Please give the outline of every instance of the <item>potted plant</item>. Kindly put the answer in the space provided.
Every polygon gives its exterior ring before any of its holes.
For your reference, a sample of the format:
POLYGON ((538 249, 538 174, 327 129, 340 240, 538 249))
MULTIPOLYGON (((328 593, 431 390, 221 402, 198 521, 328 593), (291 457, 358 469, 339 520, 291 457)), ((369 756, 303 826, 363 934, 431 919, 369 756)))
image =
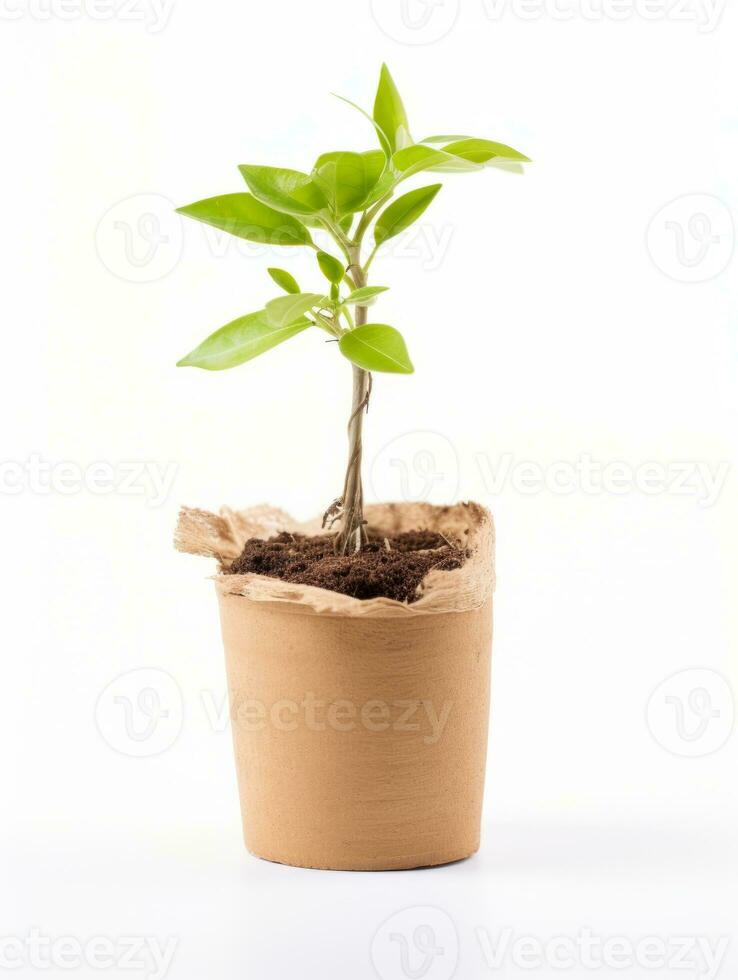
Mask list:
POLYGON ((214 371, 235 367, 310 329, 329 337, 328 354, 346 357, 353 374, 353 397, 348 420, 349 448, 343 491, 318 521, 303 525, 268 507, 215 515, 185 508, 180 515, 176 543, 181 550, 216 557, 221 567, 216 582, 226 657, 235 750, 246 845, 256 855, 288 864, 333 869, 388 869, 440 864, 468 856, 478 849, 488 726, 494 531, 491 515, 479 505, 365 504, 362 483, 362 428, 375 372, 408 374, 414 370, 402 334, 368 312, 386 286, 368 284, 373 260, 384 244, 419 219, 442 186, 436 182, 407 190, 406 181, 419 174, 469 172, 492 166, 519 172, 528 158, 505 144, 464 136, 433 136, 416 142, 411 137, 405 108, 388 69, 383 65, 370 121, 379 147, 362 152, 338 151, 321 154, 310 173, 259 165, 239 167, 249 191, 213 197, 179 209, 180 213, 250 241, 314 250, 322 286, 307 292, 283 268, 267 270, 283 294, 211 334, 178 364, 214 371))

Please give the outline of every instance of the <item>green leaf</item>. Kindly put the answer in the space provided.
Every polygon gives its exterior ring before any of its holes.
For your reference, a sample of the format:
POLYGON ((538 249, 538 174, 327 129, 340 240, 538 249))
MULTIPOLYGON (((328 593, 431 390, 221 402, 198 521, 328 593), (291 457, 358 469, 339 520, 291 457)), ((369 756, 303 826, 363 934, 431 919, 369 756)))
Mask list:
POLYGON ((440 150, 419 144, 415 144, 393 153, 392 166, 401 175, 403 179, 423 169, 427 169, 437 163, 444 162, 445 156, 440 150))
POLYGON ((294 277, 288 271, 278 268, 269 268, 266 270, 275 283, 287 293, 292 294, 300 293, 300 288, 294 277))
POLYGON ((451 154, 476 163, 485 163, 494 158, 500 158, 524 163, 531 162, 528 157, 507 145, 484 139, 468 138, 462 138, 443 147, 443 152, 451 154))
POLYGON ((414 144, 397 151, 392 158, 392 165, 400 174, 400 179, 405 179, 424 170, 449 171, 470 171, 482 169, 481 165, 447 153, 443 150, 419 144, 414 144))
POLYGON ((454 141, 469 139, 470 137, 463 135, 440 135, 434 136, 427 137, 419 141, 419 143, 446 143, 454 141))
POLYGON ((387 159, 391 158, 392 152, 392 147, 387 135, 379 124, 363 109, 355 103, 341 95, 331 93, 337 98, 355 109, 360 113, 371 123, 375 130, 379 139, 380 145, 387 159))
POLYGON ((485 163, 495 157, 524 163, 531 162, 530 158, 507 145, 484 139, 480 139, 464 135, 440 135, 424 138, 420 143, 432 143, 447 144, 442 147, 444 152, 450 153, 475 162, 485 163))
POLYGON ((369 371, 410 374, 414 371, 403 337, 394 327, 382 324, 366 324, 347 332, 340 338, 339 345, 342 354, 359 367, 369 371))
POLYGON ((360 287, 352 291, 343 301, 346 304, 353 304, 368 305, 376 296, 389 289, 389 287, 379 286, 367 286, 360 287))
POLYGON ((340 151, 324 154, 316 162, 313 172, 314 178, 332 204, 336 213, 340 216, 362 210, 364 203, 382 175, 385 168, 386 158, 382 150, 373 150, 362 153, 340 151))
POLYGON ((440 189, 440 183, 413 190, 401 196, 391 204, 382 212, 377 220, 374 230, 374 238, 377 245, 398 234, 419 218, 430 204, 440 189))
POLYGON ((362 210, 366 210, 376 203, 382 198, 393 190, 398 181, 398 177, 396 173, 388 168, 383 174, 367 198, 362 205, 362 210))
POLYGON ((276 327, 267 321, 263 310, 239 318, 221 328, 207 338, 196 348, 178 362, 176 366, 193 366, 208 370, 221 370, 237 366, 265 352, 306 329, 311 323, 306 319, 299 320, 285 327, 276 327))
POLYGON ((392 152, 405 146, 412 142, 409 133, 409 126, 406 112, 401 98, 387 66, 383 64, 381 69, 379 82, 373 110, 373 119, 387 136, 392 152))
POLYGON ((178 209, 177 212, 242 238, 261 243, 281 245, 312 245, 312 239, 306 227, 295 218, 270 208, 247 193, 236 193, 209 198, 178 209))
POLYGON ((315 293, 299 293, 276 298, 266 304, 265 312, 267 321, 272 325, 279 328, 287 326, 296 321, 311 309, 323 301, 323 296, 315 293))
POLYGON ((491 169, 496 169, 519 175, 525 175, 525 167, 523 163, 506 159, 497 157, 490 160, 485 166, 491 169))
POLYGON ((330 283, 337 284, 343 280, 345 273, 345 268, 343 264, 333 256, 323 251, 319 251, 316 257, 321 270, 330 283))
POLYGON ((350 232, 353 222, 354 214, 348 214, 339 220, 339 225, 344 233, 348 234, 350 232))
POLYGON ((239 169, 254 196, 271 207, 289 214, 310 216, 328 210, 329 205, 321 189, 309 175, 290 169, 251 165, 240 165, 239 169))

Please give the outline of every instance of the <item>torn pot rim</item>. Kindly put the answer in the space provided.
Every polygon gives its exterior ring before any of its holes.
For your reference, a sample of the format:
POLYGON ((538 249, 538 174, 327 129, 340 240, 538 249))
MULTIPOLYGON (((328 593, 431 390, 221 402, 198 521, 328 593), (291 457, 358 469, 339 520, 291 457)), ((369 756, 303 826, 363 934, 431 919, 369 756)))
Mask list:
MULTIPOLYGON (((233 575, 223 571, 209 577, 221 594, 272 605, 276 609, 298 613, 335 617, 385 619, 415 617, 460 612, 481 607, 494 590, 494 520, 489 510, 476 502, 469 501, 450 505, 398 502, 367 505, 366 512, 368 522, 378 535, 421 529, 436 531, 470 549, 469 557, 460 568, 449 570, 431 570, 423 581, 420 597, 410 604, 385 597, 361 599, 319 587, 290 582, 253 572, 233 575)), ((265 504, 239 511, 224 507, 219 514, 188 508, 181 509, 174 545, 183 552, 214 558, 222 565, 238 556, 249 538, 266 539, 282 531, 313 536, 321 533, 320 518, 299 523, 283 511, 265 504)))

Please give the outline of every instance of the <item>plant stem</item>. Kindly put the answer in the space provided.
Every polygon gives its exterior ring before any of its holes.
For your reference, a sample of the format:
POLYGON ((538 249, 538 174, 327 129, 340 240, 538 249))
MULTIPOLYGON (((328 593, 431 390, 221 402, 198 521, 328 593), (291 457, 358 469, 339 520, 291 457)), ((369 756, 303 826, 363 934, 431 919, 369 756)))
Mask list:
MULTIPOLYGON (((356 552, 366 543, 367 537, 363 514, 362 453, 363 417, 368 405, 371 388, 371 374, 354 364, 353 376, 352 412, 348 423, 349 453, 342 500, 341 528, 336 537, 335 546, 337 554, 346 554, 356 552)), ((366 278, 360 264, 360 245, 353 245, 350 251, 350 270, 358 289, 366 284, 366 278)), ((367 323, 367 307, 357 304, 355 308, 355 323, 357 327, 367 323)))
POLYGON ((374 248, 370 254, 363 268, 363 273, 366 278, 368 271, 375 256, 380 246, 377 243, 374 248))
POLYGON ((374 204, 371 208, 364 212, 357 226, 355 234, 355 241, 361 241, 364 234, 373 219, 387 202, 392 198, 392 191, 390 191, 374 204))

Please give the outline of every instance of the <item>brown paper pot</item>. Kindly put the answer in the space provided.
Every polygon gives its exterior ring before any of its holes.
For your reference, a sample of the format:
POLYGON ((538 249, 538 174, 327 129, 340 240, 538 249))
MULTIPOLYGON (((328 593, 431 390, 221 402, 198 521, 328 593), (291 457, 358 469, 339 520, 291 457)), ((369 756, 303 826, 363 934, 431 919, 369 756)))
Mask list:
MULTIPOLYGON (((233 734, 246 847, 254 854, 273 861, 303 867, 354 870, 404 869, 446 863, 469 856, 478 849, 487 745, 492 612, 494 528, 490 513, 474 503, 447 507, 396 504, 367 507, 369 526, 386 534, 421 527, 435 529, 472 550, 472 556, 460 570, 429 573, 420 599, 410 606, 387 599, 357 600, 321 589, 299 586, 256 575, 218 575, 216 581, 227 667, 233 734)), ((181 515, 176 544, 183 550, 215 556, 226 563, 239 554, 247 537, 267 537, 279 530, 317 531, 315 522, 299 526, 286 515, 265 507, 239 513, 226 510, 219 516, 186 509, 181 515)))

